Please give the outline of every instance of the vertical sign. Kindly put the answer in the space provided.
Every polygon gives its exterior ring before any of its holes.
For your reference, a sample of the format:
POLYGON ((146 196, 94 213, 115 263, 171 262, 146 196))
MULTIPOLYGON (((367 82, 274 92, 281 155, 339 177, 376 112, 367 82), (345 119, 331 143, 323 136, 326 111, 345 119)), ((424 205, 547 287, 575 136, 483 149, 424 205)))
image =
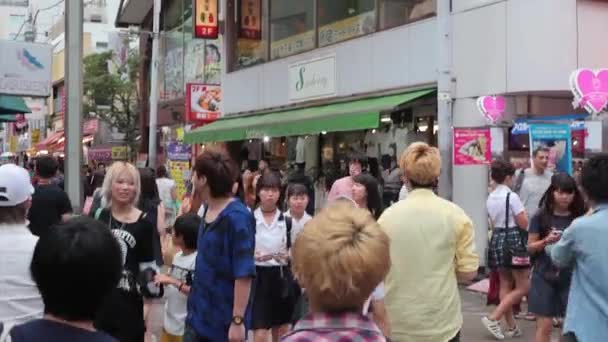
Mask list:
POLYGON ((454 165, 478 165, 489 164, 492 158, 491 143, 491 133, 489 128, 455 128, 453 135, 454 142, 453 144, 454 152, 453 150, 454 165))
POLYGON ((571 128, 569 124, 531 124, 529 130, 531 159, 534 150, 544 147, 549 149, 549 168, 556 171, 572 174, 572 151, 571 128))
POLYGON ((262 27, 261 24, 262 20, 261 19, 262 12, 261 11, 261 0, 240 0, 240 6, 239 37, 247 39, 260 40, 261 38, 262 27))
POLYGON ((209 39, 217 39, 219 31, 218 26, 218 0, 194 0, 194 10, 195 18, 194 35, 196 38, 209 39))
POLYGON ((222 91, 220 86, 210 85, 195 83, 188 83, 186 86, 186 114, 188 122, 203 123, 213 122, 221 117, 222 91))

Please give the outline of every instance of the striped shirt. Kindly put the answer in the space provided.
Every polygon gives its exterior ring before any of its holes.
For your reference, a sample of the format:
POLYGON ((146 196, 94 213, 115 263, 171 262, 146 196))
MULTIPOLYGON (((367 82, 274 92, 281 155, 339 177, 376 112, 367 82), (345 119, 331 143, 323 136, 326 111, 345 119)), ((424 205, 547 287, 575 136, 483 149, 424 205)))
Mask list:
POLYGON ((371 319, 359 313, 351 313, 353 312, 335 315, 320 313, 315 313, 307 315, 295 325, 294 330, 282 338, 282 342, 339 342, 348 341, 371 342, 385 342, 386 340, 381 331, 371 319))

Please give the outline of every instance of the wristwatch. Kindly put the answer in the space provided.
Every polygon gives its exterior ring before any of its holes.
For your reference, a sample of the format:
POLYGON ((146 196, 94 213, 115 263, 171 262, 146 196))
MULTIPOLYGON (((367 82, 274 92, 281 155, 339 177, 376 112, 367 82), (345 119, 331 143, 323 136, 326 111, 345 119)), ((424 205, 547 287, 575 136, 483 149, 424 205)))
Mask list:
POLYGON ((242 325, 244 322, 244 318, 241 316, 236 315, 238 316, 232 316, 232 322, 233 324, 239 326, 237 325, 242 325))

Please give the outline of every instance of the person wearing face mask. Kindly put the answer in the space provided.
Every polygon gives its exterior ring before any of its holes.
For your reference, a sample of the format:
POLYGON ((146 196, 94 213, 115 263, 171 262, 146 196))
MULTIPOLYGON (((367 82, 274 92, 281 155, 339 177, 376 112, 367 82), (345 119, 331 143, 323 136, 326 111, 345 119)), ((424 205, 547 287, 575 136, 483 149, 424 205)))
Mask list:
POLYGON ((289 265, 291 242, 292 244, 292 218, 285 215, 277 206, 280 197, 281 179, 274 173, 268 173, 261 176, 257 185, 258 207, 254 212, 256 223, 255 250, 256 271, 257 275, 253 305, 253 326, 255 342, 267 342, 271 331, 273 341, 278 341, 280 337, 287 333, 294 313, 295 306, 300 294, 299 288, 293 279, 289 265))
POLYGON ((115 162, 107 171, 102 189, 105 207, 100 208, 94 213, 94 217, 108 227, 118 242, 122 252, 123 266, 122 276, 117 286, 104 302, 95 322, 96 328, 109 334, 122 342, 135 342, 144 341, 145 328, 143 306, 143 296, 149 297, 162 296, 160 288, 154 285, 153 279, 141 281, 148 274, 153 274, 156 267, 153 243, 155 226, 137 206, 141 191, 139 171, 132 164, 121 162, 115 162))
POLYGON ((341 197, 351 197, 352 193, 353 181, 353 177, 358 175, 362 173, 367 164, 367 156, 357 153, 352 153, 348 159, 349 175, 340 179, 336 180, 332 186, 327 199, 328 203, 330 203, 341 197))

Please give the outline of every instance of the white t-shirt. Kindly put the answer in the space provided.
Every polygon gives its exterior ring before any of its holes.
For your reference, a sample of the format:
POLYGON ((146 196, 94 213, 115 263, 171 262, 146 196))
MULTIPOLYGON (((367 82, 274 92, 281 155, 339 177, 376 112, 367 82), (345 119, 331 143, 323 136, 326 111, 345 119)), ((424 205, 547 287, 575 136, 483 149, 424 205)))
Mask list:
MULTIPOLYGON (((531 169, 529 168, 524 171, 524 176, 525 175, 519 194, 523 204, 529 217, 533 217, 538 210, 539 204, 542 197, 551 184, 551 180, 553 173, 549 171, 545 171, 542 175, 538 175, 531 169)), ((518 172, 513 179, 517 180, 519 176, 518 172)))
MULTIPOLYGON (((165 299, 166 297, 164 320, 164 328, 170 335, 181 336, 184 334, 185 322, 187 314, 187 296, 179 291, 175 286, 165 286, 165 299)), ((184 256, 182 250, 174 256, 172 266, 169 275, 174 278, 186 284, 188 273, 192 274, 194 270, 197 253, 195 252, 184 256)))
MULTIPOLYGON (((282 252, 286 252, 286 245, 287 241, 286 236, 286 220, 278 220, 282 213, 278 210, 276 210, 275 216, 271 224, 267 224, 264 219, 262 211, 259 208, 254 211, 254 215, 256 222, 256 230, 255 253, 263 255, 269 255, 282 252)), ((282 266, 279 262, 274 259, 262 262, 256 261, 256 266, 282 266)))
POLYGON ((20 324, 43 316, 44 306, 38 289, 30 274, 30 265, 38 238, 31 233, 26 224, 12 225, 6 225, 0 224, 0 322, 12 322, 20 324))
POLYGON ((312 216, 305 212, 300 220, 295 219, 291 215, 289 211, 288 210, 285 214, 286 217, 292 217, 292 222, 291 236, 292 246, 294 242, 295 243, 297 236, 300 234, 304 227, 306 223, 312 219, 312 216))
POLYGON ((511 189, 504 185, 498 185, 493 192, 489 195, 486 203, 488 214, 492 223, 495 228, 502 228, 517 227, 517 224, 514 217, 525 211, 525 209, 517 193, 511 191, 511 189), (508 215, 508 220, 509 227, 505 227, 506 218, 506 200, 508 192, 510 193, 509 204, 510 209, 508 215))

